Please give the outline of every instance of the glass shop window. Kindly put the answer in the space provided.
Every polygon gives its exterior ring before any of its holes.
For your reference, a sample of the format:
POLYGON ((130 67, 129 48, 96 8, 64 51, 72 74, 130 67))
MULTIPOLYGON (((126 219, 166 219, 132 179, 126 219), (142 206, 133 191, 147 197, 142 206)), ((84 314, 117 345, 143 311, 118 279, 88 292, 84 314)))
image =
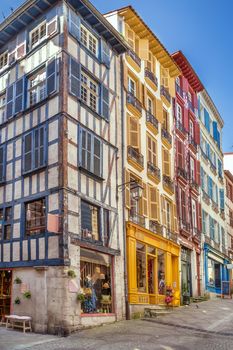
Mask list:
POLYGON ((100 240, 100 208, 89 203, 84 201, 81 201, 81 226, 82 238, 98 241, 100 240))
POLYGON ((138 292, 146 292, 146 247, 145 245, 138 242, 137 241, 136 250, 136 257, 137 275, 137 284, 138 292))
POLYGON ((26 235, 29 235, 27 236, 38 234, 45 233, 46 229, 46 209, 45 198, 41 198, 43 199, 36 200, 32 202, 28 203, 27 202, 25 206, 26 218, 26 235))
POLYGON ((12 207, 8 207, 0 209, 0 239, 9 240, 11 239, 11 233, 12 215, 12 207))
POLYGON ((112 266, 111 257, 105 254, 100 253, 83 249, 81 249, 80 260, 80 283, 81 287, 80 292, 81 308, 81 312, 85 314, 98 313, 113 313, 112 288, 112 266))
POLYGON ((157 253, 157 258, 158 276, 158 294, 163 295, 165 295, 166 288, 165 279, 165 252, 161 251, 163 250, 158 250, 157 253))

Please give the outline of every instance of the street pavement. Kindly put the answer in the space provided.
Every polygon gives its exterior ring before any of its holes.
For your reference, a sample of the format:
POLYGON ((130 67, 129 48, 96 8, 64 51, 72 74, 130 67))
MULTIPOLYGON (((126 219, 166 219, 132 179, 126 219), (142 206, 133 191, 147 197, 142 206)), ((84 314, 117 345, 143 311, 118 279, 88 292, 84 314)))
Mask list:
POLYGON ((19 331, 7 330, 4 328, 0 327, 0 350, 109 350, 215 350, 233 350, 233 300, 226 300, 216 299, 175 309, 168 315, 150 319, 124 321, 108 325, 80 331, 65 338, 47 335, 42 335, 30 333, 24 334, 19 331))

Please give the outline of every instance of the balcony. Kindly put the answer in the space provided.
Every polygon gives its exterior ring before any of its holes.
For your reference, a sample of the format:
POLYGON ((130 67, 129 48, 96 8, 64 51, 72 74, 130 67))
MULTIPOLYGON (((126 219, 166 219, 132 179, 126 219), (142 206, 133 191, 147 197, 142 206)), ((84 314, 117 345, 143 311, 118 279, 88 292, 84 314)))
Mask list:
POLYGON ((196 179, 192 179, 191 177, 190 181, 190 185, 191 189, 197 192, 199 192, 199 189, 200 187, 195 180, 196 179))
POLYGON ((140 172, 143 169, 144 165, 144 158, 142 154, 138 152, 139 151, 131 146, 128 146, 128 159, 129 163, 131 160, 133 164, 140 172))
POLYGON ((208 157, 202 148, 200 146, 201 154, 201 155, 206 163, 207 165, 208 163, 208 157))
POLYGON ((193 148, 194 152, 197 152, 197 147, 198 145, 197 144, 191 135, 189 135, 189 145, 193 148))
POLYGON ((190 223, 189 223, 184 220, 180 219, 180 225, 181 229, 186 231, 187 232, 191 231, 190 230, 190 223))
POLYGON ((126 59, 129 64, 139 73, 141 70, 141 60, 135 52, 131 50, 129 50, 126 55, 126 59))
POLYGON ((184 95, 183 92, 182 88, 176 83, 175 85, 176 87, 176 92, 183 98, 184 95))
POLYGON ((148 110, 146 113, 146 122, 149 129, 153 132, 157 134, 158 132, 158 121, 148 110))
POLYGON ((166 228, 166 238, 176 243, 177 243, 177 234, 173 232, 169 229, 166 228))
POLYGON ((212 200, 212 208, 215 212, 216 213, 218 214, 219 212, 218 204, 212 200))
POLYGON ((182 135, 180 136, 184 136, 188 133, 187 132, 183 125, 180 121, 176 120, 176 128, 182 135))
POLYGON ((157 221, 151 220, 149 222, 149 227, 150 231, 154 232, 155 233, 163 236, 163 232, 162 227, 157 221))
POLYGON ((161 179, 160 170, 158 167, 149 161, 147 163, 147 170, 148 176, 149 176, 153 179, 151 180, 155 180, 156 183, 159 183, 161 179))
POLYGON ((210 168, 214 175, 217 175, 217 170, 215 164, 213 164, 211 160, 209 160, 210 164, 210 168))
POLYGON ((140 226, 145 227, 145 217, 131 209, 130 211, 129 220, 140 226))
POLYGON ((168 191, 171 194, 175 193, 174 192, 174 184, 172 180, 169 176, 163 175, 163 185, 164 189, 168 191))
POLYGON ((158 80, 154 73, 152 73, 146 66, 145 71, 145 79, 149 86, 156 91, 158 87, 158 80))
POLYGON ((127 100, 127 106, 132 113, 138 115, 136 116, 140 116, 142 112, 142 107, 141 103, 132 93, 128 92, 127 93, 127 97, 126 102, 127 100))
POLYGON ((169 92, 167 88, 165 88, 162 84, 160 90, 161 98, 163 101, 167 106, 168 107, 170 107, 171 101, 171 97, 169 92))
POLYGON ((210 205, 210 198, 208 194, 202 189, 202 198, 204 202, 208 205, 210 205))
POLYGON ((179 167, 177 169, 177 175, 183 179, 187 181, 188 179, 188 174, 183 168, 179 167))
POLYGON ((188 107, 195 115, 195 109, 192 102, 189 100, 188 101, 188 107))
MULTIPOLYGON (((224 221, 225 219, 225 210, 224 209, 220 209, 220 216, 224 221)), ((232 227, 233 227, 233 226, 232 225, 232 227)))
POLYGON ((161 131, 162 140, 165 145, 168 149, 170 149, 172 145, 172 137, 171 135, 166 129, 162 128, 161 131))
POLYGON ((194 227, 192 228, 193 234, 193 239, 197 241, 198 242, 202 241, 201 240, 201 231, 196 228, 198 227, 194 227))

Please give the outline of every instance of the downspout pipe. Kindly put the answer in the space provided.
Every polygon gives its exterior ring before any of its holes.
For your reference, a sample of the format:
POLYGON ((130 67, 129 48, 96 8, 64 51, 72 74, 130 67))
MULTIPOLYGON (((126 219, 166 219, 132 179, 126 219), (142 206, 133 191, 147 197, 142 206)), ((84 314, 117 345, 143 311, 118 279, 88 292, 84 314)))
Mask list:
MULTIPOLYGON (((130 319, 129 305, 128 296, 128 284, 127 263, 127 252, 126 231, 125 209, 125 192, 123 189, 122 194, 122 209, 123 231, 123 243, 124 265, 124 277, 125 299, 126 320, 130 319)), ((124 93, 124 72, 123 55, 121 55, 120 65, 121 71, 120 77, 121 89, 121 125, 122 145, 121 149, 122 155, 121 153, 122 163, 122 185, 125 181, 124 177, 125 159, 125 129, 124 100, 125 102, 124 93)))

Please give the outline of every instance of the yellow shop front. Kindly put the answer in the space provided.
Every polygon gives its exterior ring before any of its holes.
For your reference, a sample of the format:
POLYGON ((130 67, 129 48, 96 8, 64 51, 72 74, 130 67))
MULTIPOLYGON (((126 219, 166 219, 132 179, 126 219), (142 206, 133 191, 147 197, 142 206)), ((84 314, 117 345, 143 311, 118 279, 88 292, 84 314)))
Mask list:
POLYGON ((165 298, 167 290, 171 287, 173 296, 173 300, 171 304, 175 307, 180 305, 179 267, 179 260, 180 248, 176 243, 135 224, 128 221, 127 226, 127 256, 128 278, 128 301, 131 315, 135 313, 142 312, 145 305, 165 304, 165 298))

